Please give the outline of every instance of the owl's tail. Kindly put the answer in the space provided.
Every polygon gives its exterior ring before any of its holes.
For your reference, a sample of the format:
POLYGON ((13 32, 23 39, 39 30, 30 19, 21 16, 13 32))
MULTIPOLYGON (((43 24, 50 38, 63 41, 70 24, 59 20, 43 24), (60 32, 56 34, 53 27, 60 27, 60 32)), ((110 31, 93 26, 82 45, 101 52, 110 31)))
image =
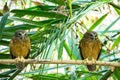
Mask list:
POLYGON ((15 64, 17 69, 19 70, 23 70, 25 66, 25 64, 23 63, 17 63, 15 64))
POLYGON ((95 71, 96 69, 96 65, 87 65, 88 70, 91 71, 95 71))

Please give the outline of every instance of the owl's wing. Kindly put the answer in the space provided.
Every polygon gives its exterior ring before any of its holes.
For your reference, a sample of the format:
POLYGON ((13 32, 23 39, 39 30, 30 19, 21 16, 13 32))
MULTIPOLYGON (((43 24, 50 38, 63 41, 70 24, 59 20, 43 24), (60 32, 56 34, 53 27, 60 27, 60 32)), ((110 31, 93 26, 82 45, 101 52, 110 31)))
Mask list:
POLYGON ((30 48, 29 50, 26 57, 24 58, 27 59, 28 58, 30 53, 30 48))
POLYGON ((26 59, 29 57, 31 45, 30 43, 30 39, 28 38, 27 37, 26 46, 28 50, 27 56, 25 56, 25 60, 26 59))
POLYGON ((97 59, 98 60, 100 56, 102 49, 102 44, 99 40, 98 43, 100 44, 100 48, 97 59))
POLYGON ((10 54, 13 60, 14 59, 16 58, 16 57, 12 55, 12 53, 10 49, 10 54))
POLYGON ((82 44, 83 40, 81 40, 79 46, 80 54, 83 61, 84 59, 82 51, 82 46, 81 46, 83 43, 82 44))
POLYGON ((13 40, 11 40, 9 45, 10 49, 10 54, 12 58, 13 59, 17 58, 13 55, 11 47, 12 49, 13 47, 12 48, 13 42, 13 40))

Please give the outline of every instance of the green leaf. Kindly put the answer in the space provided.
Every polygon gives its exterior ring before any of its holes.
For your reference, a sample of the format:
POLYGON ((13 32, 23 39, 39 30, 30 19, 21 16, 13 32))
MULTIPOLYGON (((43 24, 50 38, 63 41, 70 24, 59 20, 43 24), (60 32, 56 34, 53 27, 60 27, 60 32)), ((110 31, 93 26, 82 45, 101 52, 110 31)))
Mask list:
POLYGON ((64 42, 64 46, 67 52, 71 59, 76 59, 74 55, 73 54, 73 53, 70 48, 66 42, 64 42))
POLYGON ((2 35, 6 22, 9 15, 9 12, 8 12, 4 14, 0 22, 0 41, 2 39, 2 35))
POLYGON ((63 47, 65 46, 63 46, 65 41, 63 40, 60 44, 58 52, 58 59, 60 59, 62 55, 63 51, 63 47))
POLYGON ((10 54, 0 54, 0 59, 10 59, 10 54))
MULTIPOLYGON (((4 75, 4 74, 0 74, 0 78, 10 77, 10 75, 4 75)), ((3 79, 3 80, 7 80, 7 79, 3 79)), ((2 80, 2 79, 1 79, 2 80)))
POLYGON ((41 27, 39 26, 37 26, 29 24, 22 24, 13 26, 7 27, 5 27, 4 30, 6 32, 13 32, 20 29, 25 30, 37 28, 41 27))
POLYGON ((106 33, 116 22, 120 19, 120 16, 115 20, 104 30, 102 34, 106 33))
POLYGON ((114 42, 111 48, 111 50, 115 48, 116 44, 117 46, 119 42, 120 44, 120 34, 114 42))
POLYGON ((0 69, 8 69, 12 68, 10 69, 16 68, 16 66, 11 64, 11 65, 4 64, 0 64, 0 69))
MULTIPOLYGON (((1 73, 0 76, 0 78, 10 77, 10 74, 16 71, 14 70, 16 69, 12 69, 1 73)), ((2 80, 6 80, 8 79, 4 79, 2 80)))
POLYGON ((98 80, 107 80, 112 73, 112 71, 111 70, 107 70, 104 74, 105 75, 101 76, 102 77, 98 80))
POLYGON ((37 16, 42 17, 55 18, 67 18, 67 16, 56 12, 52 12, 42 11, 37 11, 23 10, 12 10, 11 12, 16 14, 17 16, 26 15, 37 16))
POLYGON ((120 15, 120 10, 119 9, 114 7, 114 8, 118 15, 120 15))
POLYGON ((69 13, 70 11, 70 17, 74 16, 72 14, 72 3, 71 5, 72 1, 71 0, 67 0, 70 10, 69 13))
POLYGON ((35 21, 28 19, 16 17, 10 17, 9 19, 22 22, 26 23, 30 25, 38 26, 43 25, 41 26, 46 25, 47 25, 55 23, 58 23, 62 20, 64 19, 52 19, 40 21, 35 21))
POLYGON ((114 8, 119 15, 120 15, 120 9, 119 5, 114 4, 116 3, 110 2, 109 4, 114 8))
POLYGON ((106 17, 108 14, 109 13, 105 14, 98 20, 89 28, 89 31, 91 31, 97 27, 106 17))
POLYGON ((119 68, 115 68, 114 72, 113 72, 117 79, 120 80, 120 76, 119 78, 120 74, 120 69, 119 68))
POLYGON ((8 46, 9 42, 10 41, 2 40, 0 41, 0 45, 8 46))
POLYGON ((34 6, 26 9, 26 10, 30 10, 43 11, 48 11, 57 9, 57 6, 44 5, 40 6, 34 6))

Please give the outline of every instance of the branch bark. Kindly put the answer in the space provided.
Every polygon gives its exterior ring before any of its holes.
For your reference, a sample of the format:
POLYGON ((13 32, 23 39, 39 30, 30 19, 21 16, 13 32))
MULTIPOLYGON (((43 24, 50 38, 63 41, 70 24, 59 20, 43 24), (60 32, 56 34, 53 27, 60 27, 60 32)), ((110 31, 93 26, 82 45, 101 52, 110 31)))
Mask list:
MULTIPOLYGON (((25 59, 25 61, 21 63, 30 64, 68 64, 81 65, 93 65, 93 64, 101 66, 109 66, 116 67, 120 67, 120 62, 112 62, 98 61, 93 61, 79 60, 43 60, 29 59, 25 59)), ((0 64, 12 64, 19 63, 22 61, 17 61, 14 59, 0 59, 0 64)))

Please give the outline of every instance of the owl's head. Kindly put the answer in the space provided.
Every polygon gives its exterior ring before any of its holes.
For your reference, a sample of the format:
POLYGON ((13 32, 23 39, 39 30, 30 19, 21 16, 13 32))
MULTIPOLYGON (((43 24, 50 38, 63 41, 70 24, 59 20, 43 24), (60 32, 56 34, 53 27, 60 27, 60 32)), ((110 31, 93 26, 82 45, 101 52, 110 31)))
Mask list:
POLYGON ((18 30, 14 33, 14 37, 21 40, 25 40, 29 37, 28 36, 26 32, 27 31, 22 30, 18 30))
POLYGON ((84 34, 84 38, 86 38, 92 40, 97 40, 98 38, 98 36, 96 32, 94 31, 89 31, 84 34))

